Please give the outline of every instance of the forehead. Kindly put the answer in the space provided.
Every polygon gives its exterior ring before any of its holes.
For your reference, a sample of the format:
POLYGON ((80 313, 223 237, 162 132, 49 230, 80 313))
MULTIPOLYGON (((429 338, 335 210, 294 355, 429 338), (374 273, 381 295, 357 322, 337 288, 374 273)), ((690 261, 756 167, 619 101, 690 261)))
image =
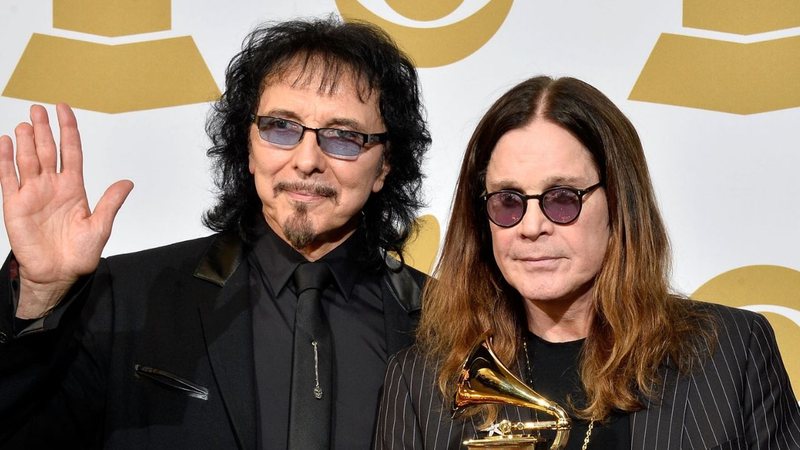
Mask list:
POLYGON ((540 119, 536 119, 524 127, 509 131, 500 138, 492 152, 486 171, 486 179, 487 185, 499 184, 542 189, 558 184, 579 185, 596 182, 598 170, 591 154, 585 146, 567 130, 552 122, 540 119))
POLYGON ((276 64, 275 68, 264 78, 261 88, 262 92, 271 85, 278 83, 285 83, 293 87, 301 89, 316 90, 318 94, 328 96, 344 92, 352 94, 362 102, 366 103, 373 99, 377 99, 379 95, 379 90, 364 72, 357 70, 347 63, 338 59, 321 55, 297 55, 283 62, 276 64))
POLYGON ((324 70, 326 66, 316 66, 293 64, 280 72, 281 76, 273 75, 265 79, 258 105, 258 114, 277 115, 303 122, 309 126, 325 126, 348 125, 366 132, 380 131, 384 125, 376 90, 368 88, 360 78, 351 71, 340 71, 331 72, 331 68, 324 70), (332 72, 338 74, 335 79, 331 79, 332 72))

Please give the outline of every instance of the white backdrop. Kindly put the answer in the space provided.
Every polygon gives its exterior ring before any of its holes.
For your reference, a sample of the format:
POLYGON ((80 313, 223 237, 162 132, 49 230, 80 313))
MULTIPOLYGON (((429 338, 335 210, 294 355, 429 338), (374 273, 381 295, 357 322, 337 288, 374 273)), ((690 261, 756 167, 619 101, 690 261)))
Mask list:
MULTIPOLYGON (((628 115, 641 134, 661 207, 671 235, 674 252, 673 285, 688 295, 718 275, 746 266, 765 265, 785 267, 795 287, 800 276, 800 149, 798 142, 800 106, 766 113, 745 115, 629 100, 631 91, 661 32, 739 42, 749 42, 800 35, 800 27, 747 36, 686 28, 682 24, 683 1, 675 0, 653 2, 569 0, 550 1, 516 0, 498 31, 479 51, 447 66, 419 69, 434 143, 425 163, 427 205, 422 214, 433 214, 445 228, 461 154, 476 122, 493 100, 516 83, 535 74, 571 75, 589 82, 608 95, 628 115)), ((105 255, 132 251, 207 234, 199 219, 212 200, 204 124, 209 104, 198 104, 114 114, 77 110, 84 142, 87 189, 92 205, 111 182, 127 177, 137 185, 120 213, 105 255)), ((110 44, 191 35, 219 88, 223 90, 224 70, 246 33, 262 21, 338 12, 335 0, 234 0, 228 1, 172 0, 172 30, 117 38, 109 38, 53 28, 53 0, 2 0, 0 8, 0 88, 11 76, 33 32, 110 44)), ((383 0, 360 0, 361 4, 386 20, 412 27, 437 27, 455 23, 477 12, 488 0, 466 0, 447 17, 423 24, 399 15, 383 0)), ((13 134, 14 125, 26 118, 31 101, 1 96, 0 101, 0 133, 13 134)), ((784 305, 800 311, 800 291, 794 291, 793 298, 779 300, 784 305)), ((8 252, 8 243, 0 238, 0 251, 8 252)), ((785 58, 800 58, 796 52, 785 58)))

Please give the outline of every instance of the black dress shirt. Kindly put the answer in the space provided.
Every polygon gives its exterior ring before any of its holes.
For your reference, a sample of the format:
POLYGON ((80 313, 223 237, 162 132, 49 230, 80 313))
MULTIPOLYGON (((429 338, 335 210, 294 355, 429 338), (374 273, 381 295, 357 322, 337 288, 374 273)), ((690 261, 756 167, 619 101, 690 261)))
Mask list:
MULTIPOLYGON (((377 265, 363 262, 364 234, 360 230, 319 260, 328 264, 335 280, 323 293, 322 306, 331 329, 334 352, 334 373, 332 436, 331 449, 369 449, 376 416, 379 394, 388 357, 386 347, 382 292, 379 282, 382 271, 377 265)), ((265 225, 249 257, 251 298, 253 309, 254 354, 259 416, 259 443, 261 449, 283 449, 287 447, 294 321, 297 298, 290 278, 298 264, 306 260, 265 225)))

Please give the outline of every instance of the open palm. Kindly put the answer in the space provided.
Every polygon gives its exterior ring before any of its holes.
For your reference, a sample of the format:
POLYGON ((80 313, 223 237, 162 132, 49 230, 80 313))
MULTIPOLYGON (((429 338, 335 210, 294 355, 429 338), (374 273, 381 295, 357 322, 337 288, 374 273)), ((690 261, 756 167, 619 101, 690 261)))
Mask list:
POLYGON ((96 268, 103 248, 110 235, 114 217, 134 185, 126 180, 116 182, 105 191, 93 213, 89 207, 83 181, 81 144, 75 116, 69 106, 60 103, 57 108, 60 137, 60 153, 56 145, 46 111, 41 105, 31 106, 30 122, 18 125, 15 132, 17 146, 15 155, 11 139, 7 136, 0 137, 0 184, 2 188, 4 219, 12 251, 19 266, 20 296, 17 312, 18 317, 39 317, 54 307, 79 276, 90 273, 96 268))

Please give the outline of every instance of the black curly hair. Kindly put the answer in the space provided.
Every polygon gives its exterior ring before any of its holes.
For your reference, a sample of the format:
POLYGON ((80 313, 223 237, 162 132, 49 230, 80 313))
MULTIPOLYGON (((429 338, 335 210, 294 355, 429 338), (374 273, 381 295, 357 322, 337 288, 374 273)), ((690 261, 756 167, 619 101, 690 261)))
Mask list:
POLYGON ((412 62, 383 30, 371 24, 343 21, 334 15, 325 18, 268 23, 257 28, 245 38, 241 52, 232 59, 226 71, 226 90, 214 105, 205 127, 213 146, 206 152, 213 160, 214 180, 217 190, 216 204, 203 215, 203 224, 215 231, 236 231, 247 243, 253 240, 253 224, 262 210, 262 203, 256 192, 254 180, 248 168, 249 146, 249 130, 262 93, 267 83, 297 68, 302 71, 295 82, 307 81, 313 75, 320 75, 320 92, 332 92, 344 73, 352 76, 362 99, 373 93, 379 94, 379 108, 390 137, 385 153, 390 169, 381 191, 371 195, 363 209, 363 227, 366 237, 366 246, 372 257, 380 257, 381 249, 399 252, 409 235, 418 210, 422 205, 421 188, 422 180, 421 163, 431 141, 422 104, 417 73, 412 62))

